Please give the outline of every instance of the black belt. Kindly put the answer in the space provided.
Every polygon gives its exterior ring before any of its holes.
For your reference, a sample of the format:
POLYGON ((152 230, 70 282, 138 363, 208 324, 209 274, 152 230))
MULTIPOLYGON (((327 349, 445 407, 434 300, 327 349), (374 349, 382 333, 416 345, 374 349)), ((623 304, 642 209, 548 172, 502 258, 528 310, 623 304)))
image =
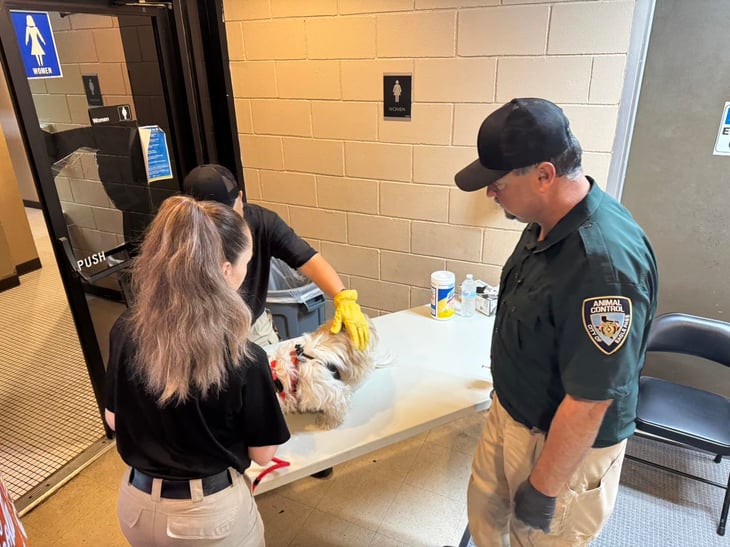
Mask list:
POLYGON ((513 409, 511 405, 507 404, 500 398, 499 401, 500 404, 505 410, 512 419, 517 422, 529 429, 533 431, 536 430, 545 433, 546 431, 534 425, 529 421, 521 416, 518 412, 513 409))
POLYGON ((538 431, 542 433, 546 432, 542 429, 536 426, 532 425, 532 423, 518 416, 514 416, 510 415, 514 420, 533 432, 538 431))
MULTIPOLYGON (((161 488, 160 497, 170 499, 191 499, 190 480, 174 479, 161 479, 161 488)), ((227 469, 219 473, 201 479, 202 483, 203 495, 210 495, 220 491, 232 485, 232 480, 229 472, 227 469)), ((151 494, 154 477, 146 474, 132 467, 130 474, 129 483, 145 493, 151 494)))

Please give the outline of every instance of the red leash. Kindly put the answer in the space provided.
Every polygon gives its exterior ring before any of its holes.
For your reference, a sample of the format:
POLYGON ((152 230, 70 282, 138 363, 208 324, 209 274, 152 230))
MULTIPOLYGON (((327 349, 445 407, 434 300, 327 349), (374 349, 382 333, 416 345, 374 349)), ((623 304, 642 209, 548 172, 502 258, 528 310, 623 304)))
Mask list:
POLYGON ((264 476, 277 469, 287 467, 291 465, 290 462, 274 457, 272 459, 273 465, 271 465, 262 471, 254 480, 252 486, 252 492, 253 492, 264 476))

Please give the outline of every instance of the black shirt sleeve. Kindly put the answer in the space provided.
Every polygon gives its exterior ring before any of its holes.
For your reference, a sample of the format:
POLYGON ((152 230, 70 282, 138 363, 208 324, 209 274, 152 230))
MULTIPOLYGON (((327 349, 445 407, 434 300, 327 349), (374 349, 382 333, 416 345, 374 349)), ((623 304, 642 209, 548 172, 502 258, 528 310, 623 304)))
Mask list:
POLYGON ((263 252, 267 254, 267 262, 272 257, 279 258, 295 269, 301 266, 314 256, 317 252, 291 228, 276 212, 251 204, 246 204, 244 215, 254 233, 255 243, 258 243, 259 249, 254 248, 254 253, 263 252))
POLYGON ((243 400, 242 419, 246 442, 248 446, 266 446, 283 444, 291 437, 279 403, 272 377, 268 358, 264 350, 254 344, 249 344, 249 349, 254 353, 254 358, 247 366, 243 400))
POLYGON ((252 310, 254 322, 263 313, 267 297, 272 257, 279 258, 293 268, 299 268, 313 257, 317 253, 308 243, 297 235, 291 227, 287 225, 279 215, 272 211, 254 204, 246 203, 244 207, 244 217, 251 230, 253 241, 253 255, 248 267, 248 272, 239 291, 245 301, 252 310))

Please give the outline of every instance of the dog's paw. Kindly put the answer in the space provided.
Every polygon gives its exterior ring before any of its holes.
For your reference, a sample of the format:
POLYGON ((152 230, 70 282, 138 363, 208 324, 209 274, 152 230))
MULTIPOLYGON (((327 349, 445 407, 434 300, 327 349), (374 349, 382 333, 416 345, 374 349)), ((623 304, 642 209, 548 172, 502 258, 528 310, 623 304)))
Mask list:
POLYGON ((337 427, 343 423, 344 419, 343 417, 336 416, 322 412, 316 413, 315 422, 317 426, 323 429, 333 429, 337 427))

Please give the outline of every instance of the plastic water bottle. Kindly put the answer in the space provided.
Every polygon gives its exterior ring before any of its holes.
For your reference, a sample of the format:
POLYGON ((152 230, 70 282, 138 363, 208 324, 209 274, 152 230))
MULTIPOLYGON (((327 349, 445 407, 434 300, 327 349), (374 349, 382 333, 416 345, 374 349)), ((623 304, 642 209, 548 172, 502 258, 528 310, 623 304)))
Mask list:
POLYGON ((467 274, 465 279, 461 285, 461 315, 464 317, 470 317, 474 315, 476 303, 476 285, 472 274, 467 274))

